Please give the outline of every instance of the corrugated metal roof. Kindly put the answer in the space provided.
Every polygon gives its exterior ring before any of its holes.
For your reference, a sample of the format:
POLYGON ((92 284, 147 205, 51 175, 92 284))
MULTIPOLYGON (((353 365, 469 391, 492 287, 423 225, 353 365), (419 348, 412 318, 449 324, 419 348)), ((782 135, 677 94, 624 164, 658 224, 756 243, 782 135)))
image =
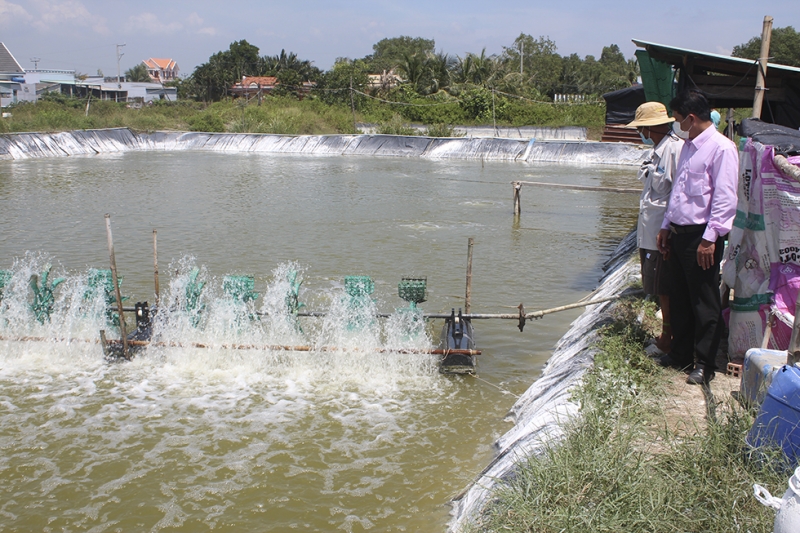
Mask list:
MULTIPOLYGON (((728 65, 735 66, 736 70, 748 69, 753 66, 756 60, 735 57, 670 46, 641 40, 633 39, 632 42, 640 47, 665 56, 671 56, 675 59, 686 56, 692 56, 696 59, 705 60, 712 63, 716 62, 730 64, 728 65)), ((800 68, 772 63, 768 63, 767 72, 774 69, 785 72, 791 75, 796 75, 800 76, 800 68)))
POLYGON ((5 43, 0 42, 0 72, 5 73, 17 73, 24 74, 24 70, 11 53, 4 44, 5 43))

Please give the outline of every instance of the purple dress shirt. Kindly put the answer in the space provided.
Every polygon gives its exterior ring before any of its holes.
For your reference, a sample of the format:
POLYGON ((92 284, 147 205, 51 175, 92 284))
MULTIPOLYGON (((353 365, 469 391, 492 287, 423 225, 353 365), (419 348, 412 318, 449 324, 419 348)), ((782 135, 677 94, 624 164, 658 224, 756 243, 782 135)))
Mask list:
POLYGON ((670 197, 661 229, 668 229, 670 223, 681 226, 707 224, 702 238, 715 243, 718 237, 725 235, 731 230, 736 211, 739 167, 738 151, 733 143, 713 127, 709 127, 692 140, 686 140, 681 151, 670 197))

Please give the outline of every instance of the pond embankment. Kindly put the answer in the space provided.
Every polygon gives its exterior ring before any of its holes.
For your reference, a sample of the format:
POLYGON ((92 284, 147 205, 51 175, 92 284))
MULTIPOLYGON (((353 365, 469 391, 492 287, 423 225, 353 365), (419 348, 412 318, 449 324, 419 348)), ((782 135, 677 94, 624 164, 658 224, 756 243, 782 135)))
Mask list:
POLYGON ((0 135, 0 160, 105 154, 135 151, 207 151, 211 152, 320 155, 410 157, 437 159, 473 159, 499 161, 544 162, 603 165, 640 165, 648 151, 641 146, 623 143, 608 143, 562 140, 539 141, 535 139, 487 138, 437 138, 414 136, 376 135, 289 135, 182 132, 164 132, 138 133, 126 128, 97 130, 80 130, 56 133, 21 133, 0 135))
MULTIPOLYGON (((460 532, 477 517, 488 502, 495 485, 513 476, 518 462, 526 457, 540 453, 548 444, 563 437, 565 422, 578 413, 578 404, 571 400, 572 390, 580 384, 585 372, 593 366, 599 327, 609 321, 609 311, 614 305, 613 301, 589 306, 559 341, 542 374, 512 407, 507 416, 515 425, 495 442, 496 456, 466 490, 453 500, 453 518, 448 531, 455 533, 460 532)), ((604 266, 605 274, 592 298, 600 299, 621 294, 637 279, 639 267, 632 255, 636 248, 635 231, 622 240, 604 266)))

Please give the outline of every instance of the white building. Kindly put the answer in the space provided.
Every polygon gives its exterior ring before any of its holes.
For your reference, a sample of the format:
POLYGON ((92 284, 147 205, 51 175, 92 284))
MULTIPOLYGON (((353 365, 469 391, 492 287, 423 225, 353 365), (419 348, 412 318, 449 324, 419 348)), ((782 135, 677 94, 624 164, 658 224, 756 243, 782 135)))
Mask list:
POLYGON ((0 41, 0 106, 4 107, 18 101, 22 86, 25 82, 24 76, 25 71, 4 44, 0 41))

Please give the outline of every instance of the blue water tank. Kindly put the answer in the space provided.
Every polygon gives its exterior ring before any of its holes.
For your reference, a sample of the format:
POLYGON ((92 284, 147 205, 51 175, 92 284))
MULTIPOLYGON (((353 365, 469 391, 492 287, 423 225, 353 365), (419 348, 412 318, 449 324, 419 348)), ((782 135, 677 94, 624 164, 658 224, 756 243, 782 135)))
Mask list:
POLYGON ((770 446, 780 447, 789 460, 796 464, 800 461, 800 369, 784 365, 773 374, 772 380, 753 426, 747 436, 747 443, 753 447, 770 446))

